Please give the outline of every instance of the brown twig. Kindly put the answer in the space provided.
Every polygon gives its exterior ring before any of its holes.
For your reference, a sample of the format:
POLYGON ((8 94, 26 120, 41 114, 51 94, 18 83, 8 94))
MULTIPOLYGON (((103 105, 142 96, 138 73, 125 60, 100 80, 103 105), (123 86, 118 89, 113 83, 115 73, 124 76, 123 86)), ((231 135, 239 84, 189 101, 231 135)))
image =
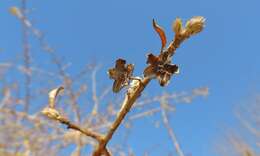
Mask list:
POLYGON ((98 112, 99 102, 97 94, 97 88, 96 83, 97 85, 96 80, 96 75, 99 68, 99 66, 95 68, 94 69, 91 76, 92 82, 92 97, 94 104, 94 108, 93 106, 92 113, 91 113, 94 117, 98 112))
MULTIPOLYGON (((58 121, 63 124, 67 125, 68 130, 69 129, 73 129, 78 131, 86 135, 93 138, 99 142, 101 142, 103 139, 102 135, 99 134, 95 132, 88 129, 84 129, 68 120, 68 119, 64 117, 55 109, 57 95, 58 96, 62 91, 63 93, 64 87, 61 86, 54 89, 49 92, 49 103, 48 107, 44 108, 42 111, 42 113, 51 119, 58 121)), ((80 144, 80 139, 79 142, 80 144)))
POLYGON ((116 130, 119 126, 125 117, 126 115, 130 110, 136 100, 140 95, 146 86, 147 86, 151 79, 149 78, 144 78, 141 83, 143 84, 138 87, 134 92, 130 94, 126 94, 124 101, 123 101, 121 109, 118 114, 117 117, 113 123, 110 127, 106 135, 105 136, 103 141, 99 144, 97 149, 94 151, 93 156, 100 156, 101 154, 104 150, 107 144, 112 137, 116 130))
POLYGON ((89 129, 85 129, 81 128, 82 127, 73 123, 67 119, 63 117, 60 117, 56 119, 58 120, 58 121, 63 124, 67 125, 68 130, 69 129, 73 129, 82 133, 82 134, 86 134, 84 135, 91 137, 100 142, 103 140, 103 136, 100 134, 93 131, 89 129))

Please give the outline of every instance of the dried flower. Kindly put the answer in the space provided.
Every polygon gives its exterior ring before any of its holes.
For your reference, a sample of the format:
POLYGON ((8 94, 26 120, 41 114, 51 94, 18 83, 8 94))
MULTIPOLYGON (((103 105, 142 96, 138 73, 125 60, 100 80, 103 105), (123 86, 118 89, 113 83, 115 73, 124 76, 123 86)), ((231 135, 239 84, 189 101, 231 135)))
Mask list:
POLYGON ((115 80, 113 84, 113 92, 118 93, 123 87, 128 85, 131 77, 133 73, 134 67, 134 65, 132 64, 127 64, 126 66, 126 61, 122 59, 117 59, 116 62, 115 68, 112 68, 108 70, 108 73, 110 78, 115 80))
POLYGON ((173 64, 172 65, 170 61, 165 61, 162 56, 164 55, 160 54, 159 56, 156 56, 151 53, 149 55, 148 53, 147 63, 149 64, 144 71, 144 76, 146 77, 157 78, 161 86, 166 86, 169 82, 170 79, 173 74, 177 74, 179 71, 177 70, 179 70, 177 65, 173 64))
POLYGON ((205 18, 201 16, 196 16, 192 18, 188 21, 187 20, 185 32, 187 36, 195 35, 196 34, 202 31, 204 27, 205 18))

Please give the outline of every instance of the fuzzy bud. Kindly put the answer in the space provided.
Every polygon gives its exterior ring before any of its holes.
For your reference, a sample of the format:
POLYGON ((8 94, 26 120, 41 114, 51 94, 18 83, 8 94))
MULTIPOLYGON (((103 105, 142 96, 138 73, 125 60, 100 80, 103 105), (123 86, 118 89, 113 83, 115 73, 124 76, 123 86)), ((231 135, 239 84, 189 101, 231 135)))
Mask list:
POLYGON ((192 18, 188 21, 187 20, 186 27, 186 32, 188 36, 197 34, 198 33, 202 31, 204 27, 205 19, 204 17, 200 16, 196 16, 192 18))
POLYGON ((182 29, 182 22, 180 18, 176 18, 176 19, 173 24, 173 30, 175 33, 176 34, 180 34, 180 33, 182 29))
POLYGON ((11 14, 20 18, 22 17, 22 13, 21 13, 20 9, 14 6, 14 7, 9 8, 9 11, 11 14))
POLYGON ((45 108, 41 111, 42 113, 43 114, 50 118, 50 119, 57 120, 60 118, 60 114, 57 110, 52 108, 47 107, 45 108))

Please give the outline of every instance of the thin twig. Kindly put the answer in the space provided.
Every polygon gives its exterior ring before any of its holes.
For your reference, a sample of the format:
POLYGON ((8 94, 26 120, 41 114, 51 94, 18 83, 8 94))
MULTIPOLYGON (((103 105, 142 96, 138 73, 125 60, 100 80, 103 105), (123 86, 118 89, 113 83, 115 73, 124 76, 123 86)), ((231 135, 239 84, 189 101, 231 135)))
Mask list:
POLYGON ((92 80, 92 98, 94 102, 94 106, 93 107, 92 112, 91 114, 95 116, 97 114, 98 110, 99 102, 97 94, 97 90, 96 79, 96 74, 99 68, 99 66, 98 66, 96 67, 95 67, 93 71, 91 76, 92 80))
POLYGON ((56 119, 58 120, 58 121, 63 124, 67 125, 68 130, 69 129, 73 129, 78 131, 86 135, 87 136, 91 137, 100 142, 103 140, 103 136, 100 134, 93 131, 89 129, 85 129, 81 128, 82 127, 78 125, 73 123, 67 119, 63 117, 60 117, 56 119))
POLYGON ((166 128, 173 144, 179 156, 184 156, 184 154, 179 144, 176 136, 171 126, 170 125, 166 111, 163 105, 164 105, 164 101, 162 101, 161 106, 161 113, 164 125, 166 128))
MULTIPOLYGON (((30 91, 31 79, 30 62, 30 56, 29 39, 29 32, 27 26, 23 20, 25 19, 21 19, 22 27, 22 35, 23 51, 24 63, 25 69, 27 72, 25 74, 25 106, 24 108, 25 112, 28 112, 30 103, 30 91)), ((27 0, 22 0, 21 7, 21 11, 23 15, 23 16, 26 20, 26 18, 27 0)))
POLYGON ((65 87, 68 91, 68 94, 70 98, 71 102, 72 103, 70 103, 76 116, 76 119, 78 123, 79 123, 81 119, 80 112, 77 102, 75 94, 73 92, 72 85, 72 81, 69 77, 64 70, 61 62, 57 56, 56 57, 55 53, 50 53, 51 56, 54 63, 57 67, 59 71, 59 73, 63 79, 65 86, 65 87))
POLYGON ((129 120, 133 120, 141 118, 145 116, 153 115, 154 114, 158 112, 160 112, 161 108, 160 107, 158 108, 154 108, 140 113, 133 115, 129 117, 129 120))

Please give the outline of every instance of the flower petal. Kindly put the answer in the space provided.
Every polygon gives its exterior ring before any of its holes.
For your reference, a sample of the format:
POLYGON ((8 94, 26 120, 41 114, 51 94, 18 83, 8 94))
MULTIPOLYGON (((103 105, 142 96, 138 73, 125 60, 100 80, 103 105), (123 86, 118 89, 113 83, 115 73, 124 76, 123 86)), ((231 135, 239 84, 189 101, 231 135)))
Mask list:
POLYGON ((117 93, 123 88, 122 81, 116 80, 115 80, 113 84, 113 89, 112 87, 113 92, 117 93))
POLYGON ((157 77, 161 86, 165 86, 168 85, 169 82, 171 77, 171 74, 164 72, 166 73, 162 74, 161 75, 157 77))
POLYGON ((124 70, 126 62, 124 59, 119 58, 119 59, 116 60, 116 63, 115 68, 119 70, 124 70))
POLYGON ((131 76, 132 76, 134 68, 134 65, 132 64, 128 64, 126 68, 128 77, 131 76))
POLYGON ((116 62, 115 67, 108 70, 109 77, 112 79, 114 79, 113 87, 112 91, 116 93, 118 92, 125 86, 129 84, 130 79, 133 73, 134 67, 134 65, 132 64, 127 64, 126 66, 126 61, 123 59, 117 59, 116 62))
POLYGON ((151 53, 147 55, 147 63, 154 65, 154 64, 158 64, 159 60, 159 57, 154 55, 151 53))
POLYGON ((175 74, 178 70, 178 66, 174 64, 166 64, 165 63, 164 68, 167 72, 171 74, 175 74))

